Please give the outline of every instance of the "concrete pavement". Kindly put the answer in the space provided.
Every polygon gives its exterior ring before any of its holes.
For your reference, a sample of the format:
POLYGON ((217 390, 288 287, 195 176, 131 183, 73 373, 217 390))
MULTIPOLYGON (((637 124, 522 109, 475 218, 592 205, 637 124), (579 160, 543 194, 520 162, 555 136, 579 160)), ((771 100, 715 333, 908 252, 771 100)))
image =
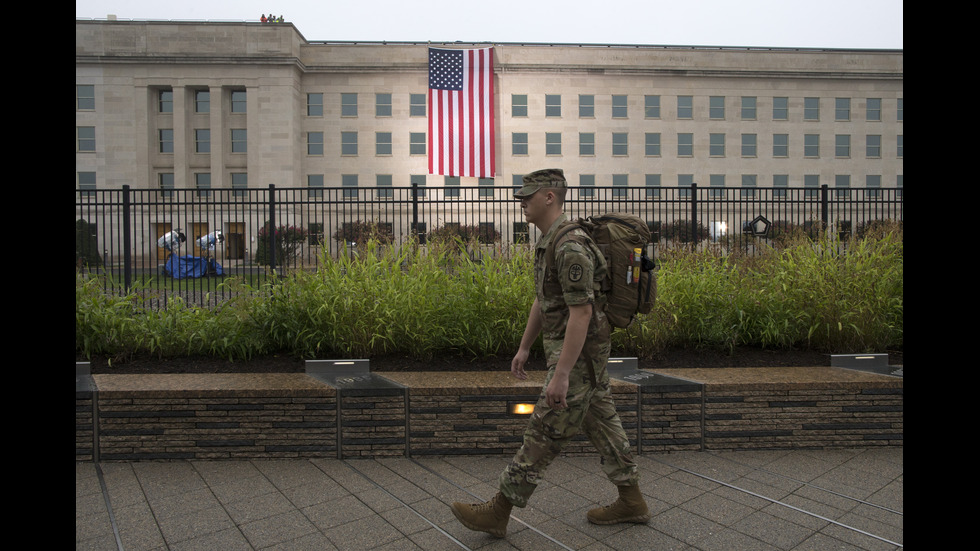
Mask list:
POLYGON ((586 521, 586 510, 615 500, 615 488, 605 480, 595 456, 561 457, 548 471, 526 509, 515 508, 504 540, 469 530, 459 524, 448 507, 452 501, 477 502, 490 498, 496 492, 496 478, 510 456, 398 457, 362 460, 350 459, 76 463, 76 550, 388 550, 653 550, 750 551, 891 550, 903 548, 903 447, 869 449, 651 453, 637 457, 642 470, 641 488, 654 515, 646 525, 594 526, 586 521))

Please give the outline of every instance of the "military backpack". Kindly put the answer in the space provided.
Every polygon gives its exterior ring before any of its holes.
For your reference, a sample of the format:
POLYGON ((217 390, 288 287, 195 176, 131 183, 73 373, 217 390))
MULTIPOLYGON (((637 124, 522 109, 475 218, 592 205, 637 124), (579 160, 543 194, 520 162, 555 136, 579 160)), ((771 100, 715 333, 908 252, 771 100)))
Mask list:
POLYGON ((567 222, 559 227, 546 252, 549 269, 554 269, 554 247, 566 233, 577 228, 583 229, 591 238, 602 253, 607 264, 607 276, 600 284, 606 298, 605 312, 612 327, 626 328, 638 313, 650 313, 655 302, 657 289, 655 262, 646 255, 646 247, 651 239, 651 233, 645 222, 637 216, 626 213, 608 213, 600 216, 594 216, 567 222))

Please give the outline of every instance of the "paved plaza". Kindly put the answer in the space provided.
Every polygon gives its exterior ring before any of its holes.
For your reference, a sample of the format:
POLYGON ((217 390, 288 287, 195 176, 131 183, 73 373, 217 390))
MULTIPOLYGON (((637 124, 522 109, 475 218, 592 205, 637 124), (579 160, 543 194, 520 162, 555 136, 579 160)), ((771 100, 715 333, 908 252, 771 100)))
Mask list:
POLYGON ((642 471, 641 488, 654 515, 646 525, 595 526, 586 521, 586 510, 615 500, 615 488, 604 479, 596 456, 559 457, 525 509, 514 508, 506 539, 467 530, 456 521, 448 505, 453 501, 480 502, 494 495, 497 477, 510 456, 397 457, 377 459, 321 459, 217 461, 76 462, 76 550, 391 550, 657 550, 750 551, 891 550, 903 548, 903 448, 883 447, 870 449, 649 453, 637 458, 642 471))

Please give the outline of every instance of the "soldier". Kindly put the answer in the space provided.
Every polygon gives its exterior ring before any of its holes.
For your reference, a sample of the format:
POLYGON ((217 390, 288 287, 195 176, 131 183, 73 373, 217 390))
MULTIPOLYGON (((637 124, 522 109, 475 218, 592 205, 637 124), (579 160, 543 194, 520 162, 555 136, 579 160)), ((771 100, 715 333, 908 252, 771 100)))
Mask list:
POLYGON ((529 223, 534 224, 543 234, 536 247, 534 271, 536 294, 519 348, 512 361, 511 372, 518 379, 526 379, 524 367, 537 336, 542 335, 548 371, 543 389, 525 431, 523 444, 499 478, 499 491, 490 501, 478 504, 452 503, 453 513, 465 527, 500 537, 505 535, 512 506, 525 507, 546 468, 576 434, 583 430, 600 453, 605 474, 619 489, 619 498, 611 505, 590 510, 587 514, 588 521, 598 524, 648 521, 651 515, 638 486, 638 471, 631 454, 630 445, 612 399, 606 366, 610 350, 610 327, 603 310, 604 299, 599 284, 607 270, 604 258, 588 234, 580 229, 567 232, 555 246, 554 265, 549 267, 545 252, 558 227, 567 221, 563 206, 567 185, 561 169, 544 169, 524 176, 522 188, 515 194, 529 223))

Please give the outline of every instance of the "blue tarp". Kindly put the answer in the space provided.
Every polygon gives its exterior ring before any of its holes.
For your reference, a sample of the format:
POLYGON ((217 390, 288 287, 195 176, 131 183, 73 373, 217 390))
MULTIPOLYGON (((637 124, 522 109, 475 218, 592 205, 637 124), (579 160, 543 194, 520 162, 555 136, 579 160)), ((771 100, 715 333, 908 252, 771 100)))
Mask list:
POLYGON ((189 255, 183 256, 171 255, 164 265, 164 273, 176 279, 181 279, 191 277, 197 278, 212 275, 223 275, 223 270, 220 264, 216 263, 213 259, 208 259, 189 255))

